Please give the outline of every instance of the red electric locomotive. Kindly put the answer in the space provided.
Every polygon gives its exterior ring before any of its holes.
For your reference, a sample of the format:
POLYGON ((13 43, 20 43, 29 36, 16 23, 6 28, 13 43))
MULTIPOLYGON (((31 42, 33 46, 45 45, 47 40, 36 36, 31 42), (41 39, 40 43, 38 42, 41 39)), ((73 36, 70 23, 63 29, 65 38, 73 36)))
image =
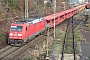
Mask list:
POLYGON ((16 21, 16 22, 11 24, 11 28, 10 28, 8 40, 8 44, 13 44, 11 43, 15 44, 16 43, 17 44, 18 43, 22 44, 21 43, 25 42, 29 39, 36 35, 37 35, 46 29, 46 20, 45 22, 44 18, 34 19, 36 18, 30 18, 32 19, 27 19, 20 21, 16 21))

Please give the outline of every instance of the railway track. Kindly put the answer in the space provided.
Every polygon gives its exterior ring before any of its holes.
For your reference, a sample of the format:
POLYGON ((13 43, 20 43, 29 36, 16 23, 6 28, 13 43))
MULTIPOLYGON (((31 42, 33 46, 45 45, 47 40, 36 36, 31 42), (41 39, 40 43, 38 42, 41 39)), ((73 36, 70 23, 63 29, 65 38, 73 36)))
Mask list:
POLYGON ((62 54, 61 60, 64 60, 64 53, 68 53, 64 51, 66 50, 68 46, 71 46, 73 50, 72 52, 74 55, 74 60, 76 60, 76 43, 74 34, 75 30, 76 27, 85 21, 85 18, 83 10, 80 14, 79 12, 79 17, 77 17, 77 19, 74 17, 71 18, 70 21, 68 21, 67 27, 64 39, 63 43, 62 54), (71 41, 72 40, 72 42, 68 42, 71 41), (68 37, 71 36, 73 37, 68 37), (71 24, 70 25, 70 23, 71 23, 71 24), (65 50, 65 48, 66 48, 66 49, 65 50))
MULTIPOLYGON (((13 59, 14 56, 14 58, 20 55, 22 55, 22 53, 23 53, 29 48, 31 49, 29 50, 34 50, 34 47, 38 44, 39 44, 45 40, 46 40, 45 33, 43 36, 43 34, 33 39, 31 40, 33 41, 31 41, 25 45, 21 47, 8 46, 0 50, 0 60, 4 60, 9 59, 7 60, 12 59, 13 59)), ((17 58, 13 60, 19 59, 17 58)))
POLYGON ((5 47, 4 48, 0 50, 0 60, 5 57, 17 50, 19 47, 7 46, 5 47))

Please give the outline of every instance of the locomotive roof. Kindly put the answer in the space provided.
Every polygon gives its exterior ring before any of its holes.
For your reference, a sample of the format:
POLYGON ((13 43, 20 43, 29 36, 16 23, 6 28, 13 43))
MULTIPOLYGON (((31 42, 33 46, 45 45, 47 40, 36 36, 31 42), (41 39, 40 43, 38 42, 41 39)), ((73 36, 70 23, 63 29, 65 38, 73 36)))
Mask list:
POLYGON ((14 22, 17 24, 22 24, 27 23, 25 22, 32 23, 33 24, 41 21, 45 19, 43 18, 30 18, 26 19, 19 21, 14 22))

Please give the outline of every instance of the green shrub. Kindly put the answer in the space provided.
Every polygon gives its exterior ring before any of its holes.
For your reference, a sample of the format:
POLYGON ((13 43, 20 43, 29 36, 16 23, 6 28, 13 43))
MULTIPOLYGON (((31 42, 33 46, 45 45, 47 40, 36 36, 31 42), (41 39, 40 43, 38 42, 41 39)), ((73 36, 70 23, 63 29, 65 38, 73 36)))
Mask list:
POLYGON ((6 0, 7 3, 8 1, 9 6, 11 9, 15 9, 14 2, 14 0, 6 0))
POLYGON ((0 33, 0 42, 5 42, 6 36, 6 34, 4 34, 0 33))

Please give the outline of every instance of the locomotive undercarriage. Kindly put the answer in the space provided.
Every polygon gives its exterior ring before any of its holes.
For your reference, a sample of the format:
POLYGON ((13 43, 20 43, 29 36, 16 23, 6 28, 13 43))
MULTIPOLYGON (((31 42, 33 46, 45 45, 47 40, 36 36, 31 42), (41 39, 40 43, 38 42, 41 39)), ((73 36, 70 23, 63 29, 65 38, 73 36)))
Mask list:
POLYGON ((25 42, 22 40, 18 40, 8 39, 8 43, 9 45, 14 44, 21 44, 25 42))

